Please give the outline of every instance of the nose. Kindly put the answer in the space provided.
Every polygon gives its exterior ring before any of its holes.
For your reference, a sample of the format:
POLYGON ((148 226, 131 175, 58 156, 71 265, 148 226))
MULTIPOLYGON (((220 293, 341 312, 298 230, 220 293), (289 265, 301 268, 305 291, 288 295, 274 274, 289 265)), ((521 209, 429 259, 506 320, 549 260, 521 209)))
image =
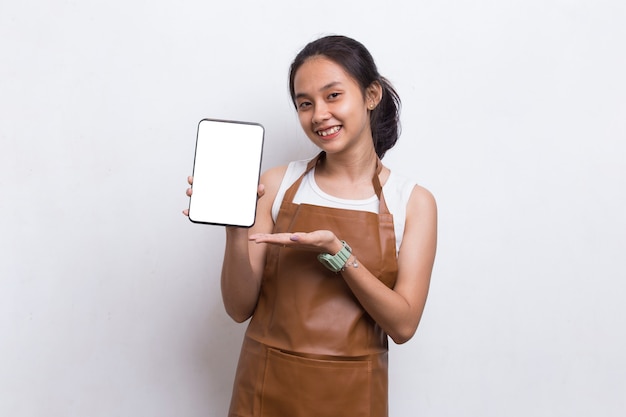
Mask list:
POLYGON ((315 124, 319 124, 329 119, 330 115, 328 107, 324 102, 320 102, 322 103, 316 103, 314 109, 312 117, 312 123, 315 124))

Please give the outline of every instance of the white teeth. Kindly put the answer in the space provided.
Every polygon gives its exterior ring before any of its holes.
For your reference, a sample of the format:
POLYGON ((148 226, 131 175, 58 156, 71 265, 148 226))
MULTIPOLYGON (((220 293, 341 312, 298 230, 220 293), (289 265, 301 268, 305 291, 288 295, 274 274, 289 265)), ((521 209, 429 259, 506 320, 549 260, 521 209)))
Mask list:
POLYGON ((323 131, 318 131, 318 135, 322 136, 323 137, 336 133, 340 130, 340 128, 339 126, 335 126, 333 127, 323 131))

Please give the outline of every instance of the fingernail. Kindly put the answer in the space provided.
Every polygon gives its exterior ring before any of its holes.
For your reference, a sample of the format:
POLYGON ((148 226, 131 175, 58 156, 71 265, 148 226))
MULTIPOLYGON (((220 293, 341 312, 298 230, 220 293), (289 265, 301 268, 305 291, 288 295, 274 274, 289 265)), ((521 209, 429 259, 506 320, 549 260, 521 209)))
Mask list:
POLYGON ((291 235, 290 238, 291 241, 297 241, 299 240, 299 236, 295 235, 291 235))

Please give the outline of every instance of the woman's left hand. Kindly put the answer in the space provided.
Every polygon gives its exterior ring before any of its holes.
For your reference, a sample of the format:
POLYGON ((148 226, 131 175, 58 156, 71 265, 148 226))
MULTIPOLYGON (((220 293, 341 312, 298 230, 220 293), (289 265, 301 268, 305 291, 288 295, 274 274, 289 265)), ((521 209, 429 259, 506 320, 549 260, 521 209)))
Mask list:
POLYGON ((264 243, 282 246, 322 252, 326 252, 334 254, 341 250, 343 245, 333 232, 328 230, 320 230, 307 233, 300 232, 292 233, 258 234, 250 235, 248 240, 258 243, 264 243))

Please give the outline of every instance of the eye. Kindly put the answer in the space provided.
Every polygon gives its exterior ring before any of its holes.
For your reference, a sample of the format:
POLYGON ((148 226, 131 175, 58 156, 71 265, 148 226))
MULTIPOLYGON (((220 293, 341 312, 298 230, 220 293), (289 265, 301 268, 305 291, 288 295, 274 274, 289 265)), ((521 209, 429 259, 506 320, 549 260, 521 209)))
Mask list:
POLYGON ((336 92, 332 92, 334 93, 329 94, 328 98, 331 99, 335 99, 339 97, 340 95, 340 93, 336 92))
POLYGON ((298 110, 304 110, 310 107, 311 105, 311 103, 307 101, 303 101, 298 104, 298 110))

